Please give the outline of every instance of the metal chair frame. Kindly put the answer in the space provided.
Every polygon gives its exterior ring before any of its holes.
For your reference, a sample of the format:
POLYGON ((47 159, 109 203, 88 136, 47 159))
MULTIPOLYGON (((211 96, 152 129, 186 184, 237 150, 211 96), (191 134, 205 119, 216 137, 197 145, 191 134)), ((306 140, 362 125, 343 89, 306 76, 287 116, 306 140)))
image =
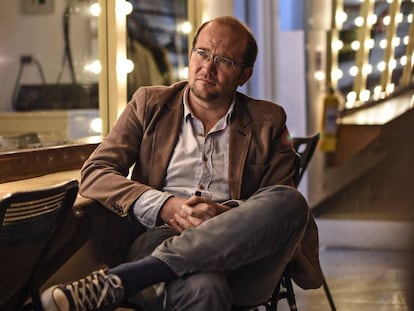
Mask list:
MULTIPOLYGON (((297 153, 296 165, 297 169, 295 179, 295 186, 298 187, 307 168, 313 156, 320 139, 320 132, 312 136, 300 137, 293 137, 292 140, 293 147, 297 153)), ((276 311, 277 309, 277 301, 286 298, 288 302, 291 311, 297 310, 296 300, 291 278, 285 274, 282 277, 278 294, 276 289, 272 296, 270 304, 267 310, 276 311), (277 294, 277 298, 273 297, 277 294), (276 303, 272 303, 273 300, 276 303)), ((322 271, 322 285, 331 310, 335 311, 336 307, 328 285, 322 271)))

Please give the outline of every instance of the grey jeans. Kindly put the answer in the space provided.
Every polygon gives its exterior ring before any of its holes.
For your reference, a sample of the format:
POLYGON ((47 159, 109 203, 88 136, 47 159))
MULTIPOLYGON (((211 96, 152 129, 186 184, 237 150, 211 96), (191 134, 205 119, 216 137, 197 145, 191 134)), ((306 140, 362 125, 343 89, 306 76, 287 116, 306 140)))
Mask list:
MULTIPOLYGON (((164 299, 163 306, 157 301, 160 310, 229 310, 234 305, 242 306, 255 304, 265 300, 270 296, 302 237, 309 217, 309 209, 305 199, 296 189, 285 186, 270 186, 259 190, 241 205, 215 217, 194 228, 186 230, 179 235, 169 228, 164 226, 147 231, 138 238, 132 246, 129 255, 129 260, 136 260, 146 255, 151 254, 164 262, 180 277, 175 280, 166 283, 161 295, 164 299)), ((148 295, 144 295, 139 299, 150 300, 148 295)), ((149 307, 149 310, 158 309, 149 307)))

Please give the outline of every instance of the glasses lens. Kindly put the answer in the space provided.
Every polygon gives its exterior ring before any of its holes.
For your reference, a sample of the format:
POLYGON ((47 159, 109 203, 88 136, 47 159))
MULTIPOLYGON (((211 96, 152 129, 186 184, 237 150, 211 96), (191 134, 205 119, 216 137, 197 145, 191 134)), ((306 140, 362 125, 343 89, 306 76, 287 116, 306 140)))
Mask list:
POLYGON ((210 61, 211 58, 213 58, 213 62, 219 67, 225 69, 229 69, 233 67, 233 66, 237 64, 236 62, 228 58, 218 55, 213 55, 209 52, 205 50, 197 48, 193 48, 192 52, 196 55, 197 59, 201 61, 210 61))
POLYGON ((217 64, 226 68, 228 68, 232 67, 235 62, 227 58, 219 56, 216 56, 216 60, 215 61, 217 64))

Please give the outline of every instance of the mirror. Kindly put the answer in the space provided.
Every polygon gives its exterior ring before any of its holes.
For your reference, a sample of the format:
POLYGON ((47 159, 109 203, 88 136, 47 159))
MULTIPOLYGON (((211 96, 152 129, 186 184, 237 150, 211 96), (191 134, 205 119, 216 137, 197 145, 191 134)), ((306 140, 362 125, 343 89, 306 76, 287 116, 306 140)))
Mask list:
MULTIPOLYGON (((98 98, 98 78, 100 70, 98 43, 98 22, 99 8, 97 0, 69 0, 65 1, 49 0, 23 0, 15 2, 1 1, 0 6, 0 74, 2 81, 0 96, 0 153, 19 149, 44 147, 82 142, 91 142, 90 138, 99 137, 101 130, 99 107, 105 106, 98 98)), ((191 25, 188 21, 187 0, 130 0, 132 11, 127 18, 127 56, 134 64, 134 69, 128 76, 128 99, 137 88, 144 85, 167 84, 186 78, 188 47, 188 34, 191 30, 191 25)), ((107 10, 116 10, 108 6, 107 10)))
POLYGON ((389 96, 400 89, 404 88, 413 83, 412 51, 413 39, 410 35, 413 22, 414 4, 412 0, 393 1, 387 0, 344 0, 342 5, 338 6, 334 15, 338 36, 332 40, 333 55, 337 55, 337 66, 332 66, 337 69, 332 72, 332 79, 337 89, 343 93, 346 100, 345 109, 351 109, 362 105, 367 102, 378 100, 389 96))
POLYGON ((128 76, 128 98, 130 98, 136 89, 141 86, 162 84, 167 85, 187 77, 188 55, 188 35, 192 29, 191 25, 188 20, 187 7, 187 0, 129 0, 133 7, 133 12, 127 16, 127 56, 134 64, 134 70, 128 76))
POLYGON ((88 136, 100 134, 97 120, 99 116, 98 103, 98 75, 99 71, 98 52, 98 26, 96 10, 97 1, 79 0, 58 1, 54 0, 4 2, 0 3, 0 74, 2 81, 0 96, 0 152, 8 151, 16 149, 58 145, 70 143, 88 136))

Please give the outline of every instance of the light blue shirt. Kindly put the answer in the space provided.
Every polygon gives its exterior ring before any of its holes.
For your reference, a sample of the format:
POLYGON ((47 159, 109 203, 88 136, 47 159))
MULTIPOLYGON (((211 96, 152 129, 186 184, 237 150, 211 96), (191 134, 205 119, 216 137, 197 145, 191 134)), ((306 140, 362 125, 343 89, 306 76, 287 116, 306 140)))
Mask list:
POLYGON ((167 169, 165 184, 163 191, 152 189, 143 193, 133 206, 134 213, 138 220, 146 227, 155 227, 160 209, 167 199, 172 196, 189 197, 197 191, 200 191, 202 196, 207 197, 216 202, 224 202, 230 199, 228 180, 229 136, 230 129, 229 128, 230 117, 234 107, 235 99, 233 99, 228 111, 205 136, 203 123, 193 115, 188 104, 188 87, 184 93, 183 99, 184 113, 182 126, 178 141, 167 169))

